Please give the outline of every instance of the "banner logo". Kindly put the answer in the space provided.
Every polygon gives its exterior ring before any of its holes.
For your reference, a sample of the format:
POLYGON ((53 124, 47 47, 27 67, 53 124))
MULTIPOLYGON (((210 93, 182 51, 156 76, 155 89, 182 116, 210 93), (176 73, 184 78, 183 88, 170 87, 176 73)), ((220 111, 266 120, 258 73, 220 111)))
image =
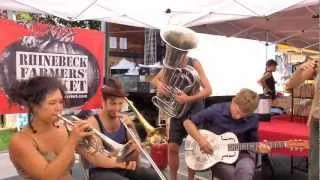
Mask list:
MULTIPOLYGON (((101 85, 101 76, 102 74, 99 69, 98 59, 86 48, 83 45, 76 42, 76 36, 80 37, 80 33, 68 28, 52 28, 48 26, 45 28, 37 28, 41 31, 35 33, 34 28, 31 35, 27 35, 21 36, 20 40, 9 44, 7 47, 0 52, 0 85, 7 94, 8 89, 15 80, 25 80, 35 76, 49 76, 57 78, 63 82, 66 88, 65 96, 66 100, 65 108, 78 107, 84 105, 91 98, 96 95, 98 89, 101 85)), ((79 31, 88 31, 86 30, 78 30, 79 31)), ((99 61, 104 60, 100 58, 99 61)))

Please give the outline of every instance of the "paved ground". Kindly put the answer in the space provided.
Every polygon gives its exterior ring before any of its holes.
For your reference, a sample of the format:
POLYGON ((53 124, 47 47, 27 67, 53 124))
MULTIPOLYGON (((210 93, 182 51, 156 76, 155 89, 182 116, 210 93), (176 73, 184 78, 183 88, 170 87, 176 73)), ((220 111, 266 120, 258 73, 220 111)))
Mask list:
POLYGON ((7 178, 15 176, 17 175, 16 171, 11 162, 9 158, 8 153, 4 152, 1 152, 0 155, 0 179, 9 179, 7 178))
MULTIPOLYGON (((271 156, 275 171, 274 177, 272 177, 269 169, 266 165, 261 169, 256 169, 256 174, 254 180, 284 180, 284 178, 287 180, 307 180, 307 174, 304 172, 295 170, 292 176, 290 173, 290 158, 285 156, 271 156)), ((17 172, 10 161, 9 157, 7 152, 0 152, 0 180, 18 180, 17 172)), ((181 161, 180 164, 179 176, 179 180, 187 180, 186 174, 187 176, 187 168, 183 160, 184 153, 181 150, 180 157, 181 161)), ((79 163, 75 163, 73 170, 74 179, 78 180, 82 180, 84 179, 81 167, 79 163)), ((197 173, 198 179, 211 179, 211 171, 206 171, 197 173)), ((305 160, 300 158, 295 160, 296 164, 300 161, 302 164, 302 168, 305 164, 305 160)))

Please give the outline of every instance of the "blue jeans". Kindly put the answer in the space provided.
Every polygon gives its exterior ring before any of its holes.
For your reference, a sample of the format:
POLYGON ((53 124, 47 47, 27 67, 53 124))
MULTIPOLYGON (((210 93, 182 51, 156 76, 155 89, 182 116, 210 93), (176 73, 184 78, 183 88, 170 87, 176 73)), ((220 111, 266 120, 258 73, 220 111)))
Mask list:
POLYGON ((137 168, 135 171, 120 169, 115 168, 111 169, 103 168, 93 168, 89 169, 89 179, 92 180, 108 180, 106 179, 115 180, 160 180, 160 179, 156 172, 151 168, 145 168, 139 167, 141 168, 137 168))
POLYGON ((213 170, 214 176, 220 179, 221 180, 252 180, 254 175, 255 167, 255 157, 254 153, 240 152, 238 160, 233 164, 217 163, 217 164, 213 166, 213 170))

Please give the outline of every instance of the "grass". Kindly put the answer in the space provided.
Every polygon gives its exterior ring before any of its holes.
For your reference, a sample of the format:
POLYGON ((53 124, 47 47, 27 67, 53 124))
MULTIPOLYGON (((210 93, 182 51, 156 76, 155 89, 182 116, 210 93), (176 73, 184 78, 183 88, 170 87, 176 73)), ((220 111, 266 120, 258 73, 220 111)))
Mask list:
POLYGON ((16 131, 16 129, 0 129, 0 151, 5 150, 8 148, 9 141, 11 137, 16 131))

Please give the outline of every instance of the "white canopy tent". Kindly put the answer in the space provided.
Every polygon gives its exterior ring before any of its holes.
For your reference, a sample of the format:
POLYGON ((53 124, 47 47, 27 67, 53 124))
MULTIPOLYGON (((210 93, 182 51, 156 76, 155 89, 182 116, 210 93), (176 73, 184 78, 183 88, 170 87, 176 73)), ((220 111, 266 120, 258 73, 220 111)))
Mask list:
POLYGON ((159 29, 170 24, 180 25, 189 27, 199 25, 230 20, 246 18, 254 16, 267 16, 292 6, 303 1, 301 0, 241 0, 163 0, 159 1, 141 0, 60 0, 0 0, 0 9, 5 9, 50 14, 72 21, 83 20, 97 20, 134 26, 154 28, 159 29))
POLYGON ((274 44, 282 43, 301 48, 318 50, 320 37, 319 36, 320 29, 319 22, 319 6, 320 4, 318 0, 306 0, 289 8, 272 14, 268 16, 253 17, 240 19, 208 24, 204 24, 199 26, 193 27, 195 31, 203 33, 221 35, 231 37, 236 37, 248 39, 252 39, 261 41, 270 42, 274 44))
POLYGON ((318 18, 311 18, 319 16, 319 4, 318 0, 173 0, 152 1, 148 0, 137 0, 133 1, 129 0, 0 0, 0 9, 5 9, 48 14, 57 16, 71 21, 84 20, 98 20, 127 25, 160 29, 170 24, 192 27, 198 32, 257 40, 276 43, 287 41, 294 46, 309 48, 315 48, 318 42, 319 36, 318 18))

